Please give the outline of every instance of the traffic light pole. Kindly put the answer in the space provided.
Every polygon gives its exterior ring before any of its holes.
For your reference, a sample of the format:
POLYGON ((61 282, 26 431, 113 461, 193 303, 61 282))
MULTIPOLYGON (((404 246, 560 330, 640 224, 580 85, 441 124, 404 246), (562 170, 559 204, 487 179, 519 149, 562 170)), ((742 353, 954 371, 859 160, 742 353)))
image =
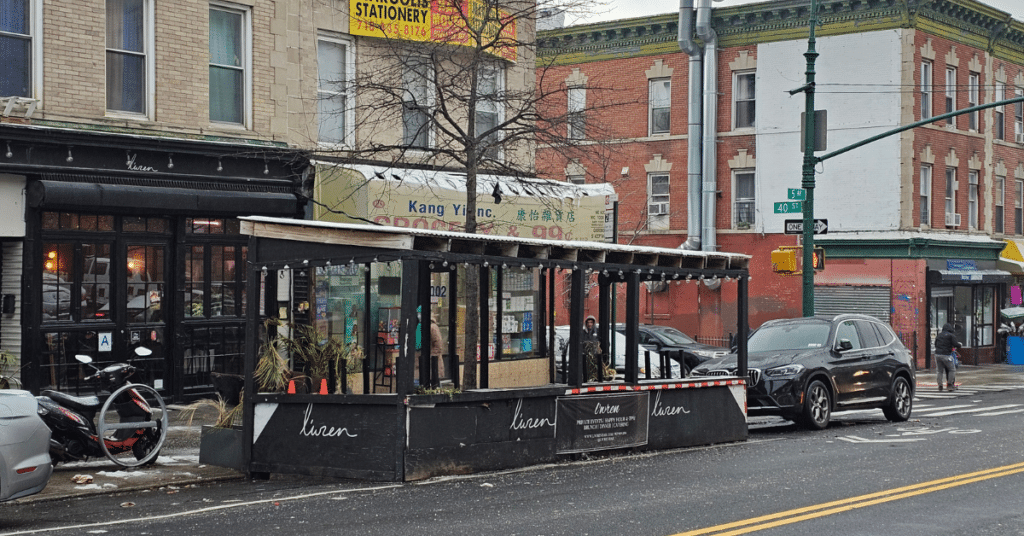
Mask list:
POLYGON ((817 10, 817 0, 811 0, 810 11, 808 49, 804 55, 807 60, 805 85, 789 92, 792 95, 801 92, 805 93, 804 135, 804 151, 802 174, 802 186, 805 191, 805 199, 803 203, 803 222, 802 237, 803 247, 802 294, 803 316, 814 316, 814 271, 813 267, 814 223, 813 209, 815 184, 814 171, 818 163, 881 139, 901 132, 956 116, 995 107, 1024 102, 1024 96, 988 103, 927 118, 886 132, 855 143, 819 157, 814 156, 816 128, 814 106, 815 78, 815 62, 818 55, 815 49, 815 29, 818 23, 817 10))
POLYGON ((805 199, 803 203, 803 268, 802 272, 803 296, 803 317, 814 316, 814 300, 813 287, 814 283, 813 252, 814 218, 813 213, 815 181, 814 172, 816 163, 814 153, 816 124, 814 107, 815 85, 815 62, 818 55, 815 49, 815 29, 817 25, 817 0, 811 0, 810 11, 808 50, 804 55, 807 61, 805 86, 797 90, 805 92, 804 137, 804 151, 802 177, 802 186, 805 191, 805 199))

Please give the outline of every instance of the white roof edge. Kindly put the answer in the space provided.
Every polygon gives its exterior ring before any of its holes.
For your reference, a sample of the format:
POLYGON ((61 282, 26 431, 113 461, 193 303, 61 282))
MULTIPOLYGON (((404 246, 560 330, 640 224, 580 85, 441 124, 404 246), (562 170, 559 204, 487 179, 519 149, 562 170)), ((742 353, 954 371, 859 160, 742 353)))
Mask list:
POLYGON ((827 234, 814 234, 814 241, 843 240, 901 240, 918 239, 939 240, 979 244, 988 243, 1006 243, 1000 239, 995 239, 987 235, 973 235, 961 233, 950 233, 915 231, 843 231, 831 232, 827 234))

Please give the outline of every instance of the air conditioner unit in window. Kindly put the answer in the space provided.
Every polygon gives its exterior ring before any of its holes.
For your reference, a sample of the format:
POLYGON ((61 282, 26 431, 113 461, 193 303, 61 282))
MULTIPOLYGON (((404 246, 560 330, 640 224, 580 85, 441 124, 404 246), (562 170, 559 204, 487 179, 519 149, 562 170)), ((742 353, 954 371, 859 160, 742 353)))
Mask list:
POLYGON ((1015 139, 1016 143, 1024 143, 1024 133, 1016 133, 1015 135, 1015 139))
POLYGON ((648 214, 652 216, 657 215, 664 215, 668 214, 668 203, 657 203, 653 204, 649 204, 648 214))
POLYGON ((945 225, 948 227, 959 227, 961 224, 961 214, 947 213, 945 215, 945 225))

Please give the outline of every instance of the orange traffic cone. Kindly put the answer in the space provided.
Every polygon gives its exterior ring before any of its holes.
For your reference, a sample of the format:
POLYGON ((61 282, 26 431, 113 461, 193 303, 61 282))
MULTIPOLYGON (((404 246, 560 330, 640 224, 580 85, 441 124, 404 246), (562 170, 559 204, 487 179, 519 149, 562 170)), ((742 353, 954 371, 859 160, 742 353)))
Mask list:
POLYGON ((322 378, 321 382, 319 394, 322 395, 326 395, 328 394, 327 385, 327 380, 322 378))
POLYGON ((288 394, 295 394, 296 392, 295 384, 294 380, 290 380, 289 383, 287 391, 288 394))

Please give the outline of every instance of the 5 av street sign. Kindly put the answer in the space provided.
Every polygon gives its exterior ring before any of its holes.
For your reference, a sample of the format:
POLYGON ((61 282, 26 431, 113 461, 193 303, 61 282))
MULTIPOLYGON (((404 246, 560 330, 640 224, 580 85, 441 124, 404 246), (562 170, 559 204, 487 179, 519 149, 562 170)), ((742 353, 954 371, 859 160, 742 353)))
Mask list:
MULTIPOLYGON (((784 220, 785 234, 802 234, 803 230, 803 221, 787 219, 788 220, 784 220)), ((814 219, 814 234, 827 234, 828 226, 828 219, 814 219)))

